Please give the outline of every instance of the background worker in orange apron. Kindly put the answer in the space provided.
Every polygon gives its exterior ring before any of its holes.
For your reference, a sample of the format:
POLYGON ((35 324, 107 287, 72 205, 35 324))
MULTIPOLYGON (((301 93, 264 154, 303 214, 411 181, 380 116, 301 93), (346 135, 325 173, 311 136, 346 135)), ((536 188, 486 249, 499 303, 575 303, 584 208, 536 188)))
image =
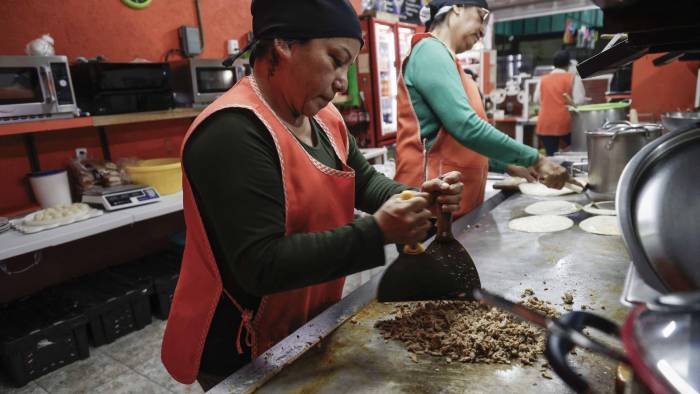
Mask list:
POLYGON ((569 146, 571 142, 571 117, 567 106, 582 104, 585 100, 585 90, 579 76, 569 71, 571 60, 569 52, 565 50, 560 50, 555 53, 553 60, 555 69, 547 75, 541 78, 534 95, 534 101, 540 103, 536 132, 545 147, 547 156, 551 156, 559 150, 560 142, 564 141, 564 146, 569 146))
POLYGON ((540 156, 536 149, 518 143, 489 124, 475 82, 464 73, 455 55, 470 49, 483 35, 483 25, 489 13, 487 1, 483 0, 433 0, 420 12, 429 33, 414 35, 410 54, 404 61, 399 81, 398 105, 399 110, 396 159, 397 165, 395 180, 417 187, 422 179, 422 151, 421 140, 426 139, 429 150, 429 174, 431 178, 442 171, 455 170, 462 172, 465 189, 458 216, 467 212, 482 203, 488 168, 498 171, 507 170, 511 175, 522 176, 531 181, 538 177, 549 187, 561 188, 569 176, 562 167, 540 156))
POLYGON ((184 173, 183 192, 187 236, 182 267, 162 345, 161 358, 167 370, 177 381, 189 384, 197 380, 206 390, 255 358, 341 298, 344 276, 385 264, 384 244, 421 241, 430 227, 428 198, 433 192, 445 211, 457 210, 462 186, 458 172, 422 184, 422 192, 405 201, 395 195, 408 188, 381 175, 365 160, 335 107, 330 102, 336 93, 346 90, 348 66, 355 61, 363 40, 360 25, 352 6, 344 0, 254 0, 251 7, 255 41, 252 50, 253 75, 240 81, 199 115, 188 131, 182 149, 184 173), (353 220, 354 207, 373 215, 353 220))

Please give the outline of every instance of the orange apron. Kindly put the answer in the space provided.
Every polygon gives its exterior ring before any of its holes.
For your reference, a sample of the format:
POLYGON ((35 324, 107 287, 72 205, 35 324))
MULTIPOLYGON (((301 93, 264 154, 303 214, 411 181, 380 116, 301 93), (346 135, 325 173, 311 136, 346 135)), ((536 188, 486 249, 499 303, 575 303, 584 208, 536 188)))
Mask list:
POLYGON ((540 109, 538 117, 536 132, 538 135, 549 136, 562 136, 571 132, 571 117, 562 93, 572 95, 574 74, 568 73, 551 73, 543 77, 540 82, 540 109))
MULTIPOLYGON (((454 216, 462 216, 481 204, 483 201, 488 171, 488 159, 482 155, 475 152, 465 147, 455 139, 442 127, 438 132, 436 140, 430 149, 428 163, 428 180, 450 171, 459 171, 462 175, 464 186, 460 207, 454 216)), ((424 178, 423 169, 423 150, 420 131, 420 124, 414 109, 403 77, 403 73, 399 73, 398 108, 399 113, 396 152, 396 171, 395 180, 413 187, 420 188, 424 178)), ((455 59, 456 68, 461 78, 464 89, 471 106, 480 118, 486 121, 487 119, 477 84, 463 70, 459 62, 455 59)), ((433 36, 427 32, 412 36, 412 48, 421 40, 433 36)), ((410 51, 403 64, 405 65, 410 57, 410 51)))
MULTIPOLYGON (((184 213, 187 229, 187 234, 182 266, 162 344, 161 358, 167 370, 177 381, 187 384, 194 382, 198 374, 203 349, 214 313, 223 292, 239 310, 242 320, 240 327, 232 327, 230 335, 237 335, 237 351, 242 354, 241 338, 251 347, 253 359, 340 299, 345 278, 299 289, 264 296, 256 311, 244 309, 224 288, 211 247, 186 174, 183 178, 184 213)), ((327 167, 310 156, 295 137, 284 125, 263 99, 253 77, 247 77, 204 110, 195 120, 189 129, 182 145, 183 149, 188 139, 202 121, 215 112, 225 108, 244 108, 253 112, 263 123, 271 134, 276 146, 281 168, 285 201, 285 234, 326 231, 349 223, 353 217, 355 188, 354 171, 346 164, 349 151, 348 134, 340 114, 333 105, 328 105, 318 113, 315 119, 327 135, 343 165, 342 171, 327 167)))

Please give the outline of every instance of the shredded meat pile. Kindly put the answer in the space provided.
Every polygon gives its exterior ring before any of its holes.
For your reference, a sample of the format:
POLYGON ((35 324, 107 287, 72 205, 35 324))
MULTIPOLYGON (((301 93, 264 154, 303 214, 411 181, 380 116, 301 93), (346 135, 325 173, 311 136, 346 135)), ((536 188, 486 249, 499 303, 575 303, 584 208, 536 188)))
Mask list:
MULTIPOLYGON (((408 351, 413 353, 410 359, 417 361, 416 354, 425 354, 447 358, 447 362, 457 361, 475 363, 496 363, 509 364, 516 361, 526 365, 532 365, 543 351, 545 342, 544 331, 529 324, 521 321, 504 311, 474 302, 462 302, 440 301, 434 302, 399 304, 394 312, 395 318, 388 320, 378 321, 375 326, 387 340, 394 339, 404 343, 408 351)), ((551 317, 559 317, 559 312, 549 303, 530 295, 522 304, 546 314, 551 317)))

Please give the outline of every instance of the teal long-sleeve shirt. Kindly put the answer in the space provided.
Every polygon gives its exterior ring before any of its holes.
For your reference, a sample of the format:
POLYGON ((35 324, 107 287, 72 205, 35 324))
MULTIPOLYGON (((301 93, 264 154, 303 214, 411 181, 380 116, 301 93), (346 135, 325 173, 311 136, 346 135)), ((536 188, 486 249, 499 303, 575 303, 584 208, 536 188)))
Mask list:
POLYGON ((533 165, 539 158, 538 150, 517 142, 489 124, 478 116, 471 106, 466 94, 451 51, 438 38, 427 38, 420 41, 414 48, 404 70, 404 79, 415 111, 420 123, 421 131, 421 138, 427 138, 429 148, 435 140, 439 130, 443 125, 449 134, 464 146, 489 158, 490 168, 495 171, 503 172, 507 163, 527 167, 533 165))

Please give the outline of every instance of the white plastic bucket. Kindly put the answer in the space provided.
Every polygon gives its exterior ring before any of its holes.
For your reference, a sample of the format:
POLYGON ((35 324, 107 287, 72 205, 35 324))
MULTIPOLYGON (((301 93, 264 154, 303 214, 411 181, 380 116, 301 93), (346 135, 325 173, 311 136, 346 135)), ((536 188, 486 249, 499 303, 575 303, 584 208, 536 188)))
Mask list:
POLYGON ((35 197, 43 209, 61 205, 66 205, 72 203, 67 173, 64 168, 59 170, 48 170, 29 174, 29 181, 35 197))

